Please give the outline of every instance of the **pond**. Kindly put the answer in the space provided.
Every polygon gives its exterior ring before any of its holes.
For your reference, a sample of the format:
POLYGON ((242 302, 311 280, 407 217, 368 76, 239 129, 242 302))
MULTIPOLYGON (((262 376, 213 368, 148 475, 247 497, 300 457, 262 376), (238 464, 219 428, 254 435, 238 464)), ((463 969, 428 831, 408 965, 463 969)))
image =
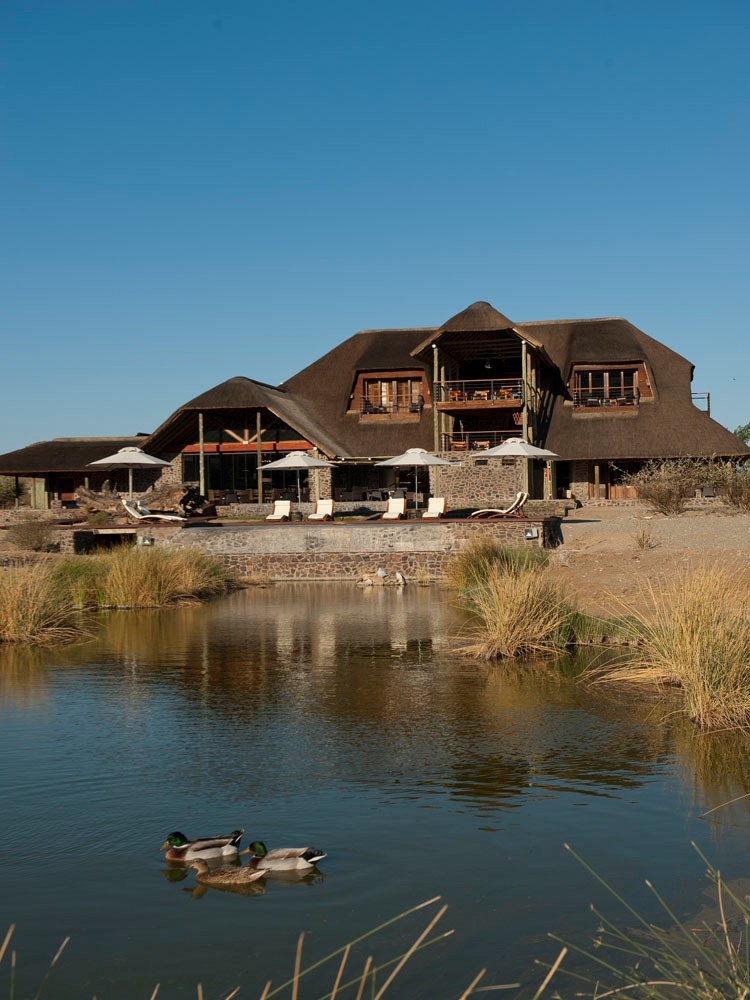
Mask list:
MULTIPOLYGON (((258 997, 268 978, 278 985, 292 972, 298 934, 305 930, 304 958, 310 963, 412 906, 439 895, 450 908, 438 926, 456 933, 411 959, 395 996, 457 997, 481 967, 487 984, 520 983, 527 993, 543 976, 533 960, 552 961, 560 948, 547 933, 588 941, 596 926, 589 903, 616 911, 603 888, 565 849, 565 843, 648 915, 652 904, 642 882, 650 877, 679 913, 695 912, 708 883, 691 840, 730 878, 744 875, 748 800, 724 805, 747 790, 747 747, 735 737, 699 737, 676 716, 663 723, 664 707, 635 694, 588 688, 565 671, 469 662, 453 651, 461 620, 449 594, 419 587, 359 589, 348 585, 285 585, 241 592, 206 606, 104 616, 93 641, 45 650, 0 648, 0 782, 3 810, 2 933, 14 921, 18 996, 33 995, 63 937, 71 938, 43 993, 48 997, 148 998, 157 982, 160 997, 194 997, 200 982, 206 997, 223 997, 240 984, 243 996, 258 997), (243 895, 197 887, 193 873, 169 867, 158 848, 169 832, 182 829, 189 837, 227 833, 239 826, 270 846, 313 845, 328 852, 317 877, 296 881, 269 879, 243 895)), ((386 930, 361 951, 385 963, 409 945, 435 911, 435 904, 386 930)), ((319 997, 336 973, 327 966, 301 995, 319 997)), ((0 967, 0 995, 8 995, 8 956, 0 967)))

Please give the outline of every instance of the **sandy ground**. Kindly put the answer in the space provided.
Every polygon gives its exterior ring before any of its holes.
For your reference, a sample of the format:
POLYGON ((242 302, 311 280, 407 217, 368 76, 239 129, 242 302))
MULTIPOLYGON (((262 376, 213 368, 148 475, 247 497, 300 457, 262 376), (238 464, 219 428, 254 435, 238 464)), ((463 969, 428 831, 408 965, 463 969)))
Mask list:
POLYGON ((698 569, 707 562, 750 566, 750 513, 738 513, 716 503, 709 508, 690 508, 680 515, 668 517, 655 513, 643 505, 616 507, 585 506, 569 513, 562 523, 563 544, 552 553, 548 575, 577 595, 581 609, 592 614, 617 614, 619 602, 642 608, 648 601, 644 598, 649 584, 656 587, 680 571, 698 569))

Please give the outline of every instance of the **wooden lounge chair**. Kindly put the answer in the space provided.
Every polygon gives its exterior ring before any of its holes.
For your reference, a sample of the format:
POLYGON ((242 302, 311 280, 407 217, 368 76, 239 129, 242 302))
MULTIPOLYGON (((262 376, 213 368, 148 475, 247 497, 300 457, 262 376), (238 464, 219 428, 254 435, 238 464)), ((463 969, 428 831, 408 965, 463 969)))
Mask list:
POLYGON ((188 519, 182 516, 171 514, 151 511, 139 502, 130 500, 125 498, 120 498, 127 515, 136 520, 158 520, 183 523, 188 519))
POLYGON ((393 520, 404 519, 406 515, 406 497, 390 497, 387 502, 387 510, 382 514, 381 519, 386 520, 393 520))
POLYGON ((333 519, 334 507, 334 503, 333 499, 319 499, 316 503, 316 507, 314 511, 308 515, 308 521, 330 521, 333 519))
POLYGON ((444 517, 446 510, 446 497, 431 497, 428 501, 428 507, 422 514, 422 518, 430 520, 444 517))
POLYGON ((288 521, 291 513, 291 500, 275 500, 273 503, 273 511, 264 519, 267 521, 288 521))
POLYGON ((523 508, 529 498, 529 494, 525 492, 519 492, 511 504, 506 509, 491 508, 481 509, 473 512, 469 517, 488 518, 499 518, 513 515, 517 516, 521 516, 523 508))

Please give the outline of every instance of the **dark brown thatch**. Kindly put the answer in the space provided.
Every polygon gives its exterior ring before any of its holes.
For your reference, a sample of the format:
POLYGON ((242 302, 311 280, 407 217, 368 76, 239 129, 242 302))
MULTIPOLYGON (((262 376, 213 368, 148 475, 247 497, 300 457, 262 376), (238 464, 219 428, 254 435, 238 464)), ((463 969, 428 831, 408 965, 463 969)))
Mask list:
POLYGON ((429 336, 414 349, 413 355, 429 364, 432 360, 432 345, 436 344, 441 355, 464 361, 471 359, 494 357, 499 339, 510 334, 520 340, 524 340, 541 356, 547 361, 543 346, 534 336, 514 323, 487 302, 478 301, 454 316, 440 327, 431 331, 429 336))
POLYGON ((132 436, 125 438, 62 438, 36 443, 15 451, 0 456, 0 474, 40 477, 50 473, 61 474, 88 471, 87 466, 92 462, 114 453, 121 448, 130 447, 144 448, 145 436, 132 436))
POLYGON ((357 377, 359 373, 415 370, 423 373, 426 383, 431 383, 431 373, 425 364, 412 356, 413 349, 425 336, 426 328, 397 330, 368 330, 357 333, 281 385, 281 389, 298 400, 307 413, 314 413, 318 424, 327 428, 341 443, 337 457, 385 457, 399 454, 408 447, 433 448, 432 412, 426 408, 419 420, 407 424, 390 421, 360 420, 357 413, 347 413, 357 377))
POLYGON ((285 423, 299 431, 301 436, 329 456, 339 454, 342 446, 333 433, 317 419, 314 409, 302 405, 300 401, 281 389, 238 375, 201 394, 179 408, 149 437, 147 447, 157 454, 172 450, 179 450, 186 442, 195 443, 198 439, 198 414, 204 414, 204 426, 217 427, 246 424, 252 432, 255 427, 255 413, 259 410, 268 411, 285 423))
POLYGON ((519 326, 542 342, 560 374, 562 382, 566 383, 575 364, 609 364, 645 362, 655 398, 642 401, 637 410, 598 410, 592 413, 573 408, 570 402, 560 395, 555 401, 544 445, 565 460, 619 460, 682 457, 736 456, 750 452, 733 434, 694 405, 691 396, 692 365, 689 361, 621 318, 524 323, 519 326))

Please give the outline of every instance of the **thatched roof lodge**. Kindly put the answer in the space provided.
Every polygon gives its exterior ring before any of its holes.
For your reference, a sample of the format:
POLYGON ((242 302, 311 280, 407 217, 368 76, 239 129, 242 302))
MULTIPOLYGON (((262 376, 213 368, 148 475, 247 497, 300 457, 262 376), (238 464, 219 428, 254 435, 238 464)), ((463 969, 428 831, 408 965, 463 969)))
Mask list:
MULTIPOLYGON (((246 500, 267 499, 286 484, 259 471, 265 463, 293 450, 310 451, 337 464, 334 473, 316 477, 314 490, 344 499, 362 499, 397 485, 398 470, 377 468, 375 462, 418 446, 452 459, 450 483, 476 479, 483 451, 510 437, 522 437, 560 456, 548 469, 530 469, 531 495, 556 497, 570 491, 582 498, 616 499, 629 495, 622 476, 650 459, 677 457, 747 457, 750 448, 710 417, 707 393, 698 406, 692 392, 693 364, 622 318, 514 322, 485 302, 476 302, 438 326, 409 329, 362 330, 278 386, 238 375, 188 400, 151 433, 119 439, 60 439, 38 443, 0 457, 0 474, 30 478, 37 506, 70 499, 79 485, 97 485, 88 463, 122 447, 134 445, 171 462, 161 479, 196 483, 206 495, 235 494, 246 500)), ((496 495, 506 471, 496 462, 497 477, 484 478, 496 495)))

